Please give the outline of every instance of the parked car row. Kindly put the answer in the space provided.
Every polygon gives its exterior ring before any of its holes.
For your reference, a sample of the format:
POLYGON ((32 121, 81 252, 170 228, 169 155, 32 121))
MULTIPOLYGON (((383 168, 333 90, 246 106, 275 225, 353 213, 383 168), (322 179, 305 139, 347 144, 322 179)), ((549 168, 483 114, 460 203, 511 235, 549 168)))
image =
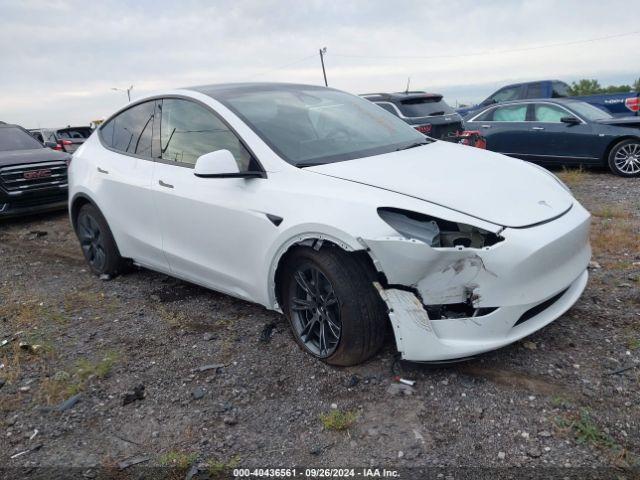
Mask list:
POLYGON ((488 106, 502 102, 529 99, 551 99, 568 97, 574 100, 584 101, 615 116, 640 116, 640 93, 638 92, 600 94, 584 96, 571 96, 568 84, 559 80, 543 80, 539 81, 511 84, 501 88, 492 94, 478 105, 458 109, 457 112, 465 118, 488 106))
POLYGON ((32 129, 28 131, 41 143, 50 148, 72 154, 92 133, 93 129, 87 126, 73 127, 69 127, 57 129, 32 129))
POLYGON ((476 111, 465 120, 466 128, 480 131, 485 138, 489 150, 518 158, 548 165, 578 165, 607 166, 614 173, 622 176, 631 177, 640 175, 640 117, 616 117, 588 103, 578 100, 558 99, 538 99, 503 102, 476 111))
POLYGON ((607 94, 584 97, 568 97, 568 84, 555 80, 510 85, 499 90, 478 106, 454 111, 443 99, 442 95, 422 92, 374 93, 361 95, 403 120, 422 133, 431 137, 478 147, 545 165, 584 166, 605 166, 618 175, 630 177, 640 176, 640 116, 636 115, 638 111, 638 93, 607 94), (506 101, 512 98, 524 99, 506 101), (466 115, 463 121, 461 114, 466 115))

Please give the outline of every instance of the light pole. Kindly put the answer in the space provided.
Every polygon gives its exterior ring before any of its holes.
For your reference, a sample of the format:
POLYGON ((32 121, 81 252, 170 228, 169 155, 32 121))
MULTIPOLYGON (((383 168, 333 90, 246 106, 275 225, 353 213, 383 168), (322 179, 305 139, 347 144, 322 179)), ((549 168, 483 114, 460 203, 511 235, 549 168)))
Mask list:
POLYGON ((129 88, 124 89, 120 88, 112 87, 111 90, 118 91, 126 91, 129 103, 131 100, 130 91, 134 88, 132 84, 129 88))
POLYGON ((327 78, 326 73, 324 61, 324 55, 326 55, 327 49, 328 48, 324 47, 320 49, 319 48, 319 52, 322 68, 324 78, 325 86, 328 86, 327 78))

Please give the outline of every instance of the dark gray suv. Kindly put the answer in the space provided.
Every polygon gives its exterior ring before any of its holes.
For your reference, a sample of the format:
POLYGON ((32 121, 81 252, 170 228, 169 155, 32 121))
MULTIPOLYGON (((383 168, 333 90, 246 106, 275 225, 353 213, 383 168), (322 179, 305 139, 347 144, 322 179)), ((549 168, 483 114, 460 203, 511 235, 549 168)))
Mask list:
POLYGON ((406 122, 422 133, 433 138, 457 142, 459 140, 456 136, 457 132, 463 131, 462 119, 443 99, 442 95, 420 91, 407 91, 409 92, 361 94, 361 96, 383 108, 406 122))

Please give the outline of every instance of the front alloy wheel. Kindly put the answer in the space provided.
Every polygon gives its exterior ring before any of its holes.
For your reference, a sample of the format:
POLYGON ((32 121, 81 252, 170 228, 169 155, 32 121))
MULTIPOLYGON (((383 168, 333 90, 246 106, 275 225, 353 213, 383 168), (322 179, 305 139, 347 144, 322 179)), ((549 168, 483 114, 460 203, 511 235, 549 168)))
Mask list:
POLYGON ((324 274, 315 266, 311 264, 303 264, 294 273, 295 283, 290 284, 292 289, 289 308, 292 313, 292 322, 296 333, 302 342, 309 351, 320 358, 326 358, 334 353, 340 341, 342 326, 338 301, 333 287, 324 274))
POLYGON ((355 365, 366 360, 376 353, 382 345, 388 325, 386 307, 373 285, 376 280, 372 265, 368 265, 362 258, 333 246, 323 247, 319 250, 301 246, 292 249, 288 254, 279 277, 280 298, 284 312, 288 318, 296 341, 303 350, 329 364, 343 366, 355 365))
POLYGON ((640 176, 640 140, 630 139, 621 142, 614 146, 609 155, 608 163, 612 172, 618 175, 628 177, 640 176))

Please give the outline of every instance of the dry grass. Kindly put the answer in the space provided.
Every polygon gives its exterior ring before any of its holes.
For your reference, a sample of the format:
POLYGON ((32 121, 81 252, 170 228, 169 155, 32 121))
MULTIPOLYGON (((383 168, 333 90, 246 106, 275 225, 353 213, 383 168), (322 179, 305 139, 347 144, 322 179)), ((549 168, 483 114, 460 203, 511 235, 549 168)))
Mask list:
POLYGON ((80 312, 86 309, 97 309, 104 310, 107 312, 111 312, 116 306, 114 301, 106 297, 104 293, 100 292, 95 292, 87 290, 76 290, 65 293, 64 295, 62 304, 65 311, 70 314, 80 312))
POLYGON ((7 302, 0 306, 0 317, 6 317, 12 326, 18 330, 30 328, 46 323, 64 324, 67 320, 65 316, 59 311, 37 300, 32 300, 24 302, 7 302))
POLYGON ((591 212, 593 216, 606 219, 631 219, 632 217, 631 213, 619 205, 612 204, 614 205, 604 205, 597 209, 591 212))
POLYGON ((571 169, 563 168, 562 172, 558 172, 557 175, 560 179, 570 187, 575 187, 585 182, 587 176, 585 171, 581 167, 577 169, 571 169))
POLYGON ((583 408, 578 411, 571 411, 561 417, 557 417, 555 421, 556 426, 561 433, 572 437, 577 444, 585 444, 605 452, 613 464, 619 467, 624 468, 637 467, 638 463, 638 459, 637 455, 618 443, 612 436, 593 419, 588 409, 583 408))
POLYGON ((58 403, 84 390, 89 382, 94 379, 103 379, 109 374, 119 357, 118 352, 111 351, 105 353, 100 359, 93 361, 82 359, 78 361, 74 370, 70 373, 63 371, 58 371, 55 375, 45 378, 41 383, 39 391, 39 396, 40 400, 49 405, 58 403))
POLYGON ((631 221, 616 218, 594 221, 591 232, 591 244, 596 255, 610 254, 617 256, 620 263, 619 257, 626 254, 631 255, 636 255, 640 250, 640 228, 631 221))
POLYGON ((35 365, 38 369, 42 369, 52 362, 55 357, 55 351, 51 345, 37 336, 33 335, 28 335, 15 340, 4 347, 0 351, 0 363, 4 365, 2 372, 2 377, 10 384, 16 383, 21 377, 23 371, 27 365, 31 366, 35 365), (33 351, 20 346, 20 342, 39 347, 33 351))

